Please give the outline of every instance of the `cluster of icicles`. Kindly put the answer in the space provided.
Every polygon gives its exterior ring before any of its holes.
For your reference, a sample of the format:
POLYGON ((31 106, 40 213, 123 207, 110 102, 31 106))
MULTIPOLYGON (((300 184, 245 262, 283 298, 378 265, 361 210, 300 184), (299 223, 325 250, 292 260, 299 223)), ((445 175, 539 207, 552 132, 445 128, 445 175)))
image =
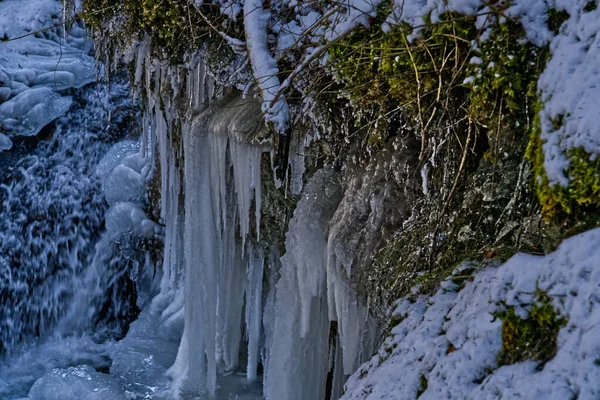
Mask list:
POLYGON ((150 88, 170 87, 169 95, 152 94, 148 98, 142 148, 154 148, 151 154, 160 176, 160 218, 165 227, 164 257, 160 291, 151 304, 153 312, 161 315, 161 324, 176 333, 183 330, 177 358, 168 372, 175 394, 216 393, 218 376, 240 370, 240 349, 247 349, 247 379, 258 379, 259 363, 264 367, 264 397, 268 399, 324 399, 329 386, 331 399, 340 397, 345 378, 372 354, 375 345, 367 309, 357 301, 342 274, 344 267, 336 258, 335 243, 327 243, 328 225, 340 195, 327 196, 322 187, 334 181, 331 171, 323 170, 309 183, 291 221, 286 243, 286 254, 282 257, 260 240, 261 194, 261 157, 271 146, 249 143, 249 136, 263 125, 257 101, 241 99, 239 95, 225 94, 216 86, 200 56, 184 67, 167 66, 147 56, 147 45, 143 42, 138 48, 135 86, 146 85, 147 93, 153 93, 150 88), (181 110, 181 97, 187 101, 186 110, 181 110), (253 208, 256 231, 251 232, 253 208), (330 332, 332 321, 337 321, 337 329, 330 332))

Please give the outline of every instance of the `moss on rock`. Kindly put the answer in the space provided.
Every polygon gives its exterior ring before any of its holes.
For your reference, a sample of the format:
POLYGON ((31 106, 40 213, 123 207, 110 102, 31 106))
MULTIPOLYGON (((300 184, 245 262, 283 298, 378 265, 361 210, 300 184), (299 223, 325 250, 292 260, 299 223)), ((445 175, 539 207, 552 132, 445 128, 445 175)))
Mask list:
POLYGON ((535 299, 529 310, 528 318, 521 318, 516 312, 514 307, 508 305, 504 310, 493 313, 494 317, 499 318, 502 322, 502 349, 498 356, 498 365, 509 365, 528 360, 539 361, 542 365, 553 358, 557 350, 557 339, 560 328, 566 324, 566 320, 553 308, 549 296, 538 290, 535 299))

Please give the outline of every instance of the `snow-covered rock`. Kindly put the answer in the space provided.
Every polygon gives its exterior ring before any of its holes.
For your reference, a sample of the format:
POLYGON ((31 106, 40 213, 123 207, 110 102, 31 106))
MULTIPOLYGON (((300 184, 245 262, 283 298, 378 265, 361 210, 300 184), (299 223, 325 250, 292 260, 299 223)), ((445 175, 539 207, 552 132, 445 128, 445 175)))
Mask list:
POLYGON ((600 367, 596 364, 600 357, 600 345, 597 340, 600 333, 600 299, 598 292, 600 273, 597 262, 600 257, 600 229, 595 229, 566 240, 554 253, 542 257, 518 253, 501 266, 491 265, 475 274, 474 279, 458 292, 456 285, 448 280, 435 295, 401 299, 396 304, 394 315, 400 322, 375 356, 348 379, 344 399, 415 399, 419 390, 423 391, 418 399, 483 399, 510 398, 543 399, 594 398, 600 397, 600 367), (548 294, 554 307, 568 323, 559 331, 557 354, 538 371, 538 362, 530 361, 498 367, 496 357, 502 348, 500 320, 495 320, 491 314, 499 309, 498 302, 514 307, 518 315, 527 316, 525 305, 531 304, 537 288, 548 294))

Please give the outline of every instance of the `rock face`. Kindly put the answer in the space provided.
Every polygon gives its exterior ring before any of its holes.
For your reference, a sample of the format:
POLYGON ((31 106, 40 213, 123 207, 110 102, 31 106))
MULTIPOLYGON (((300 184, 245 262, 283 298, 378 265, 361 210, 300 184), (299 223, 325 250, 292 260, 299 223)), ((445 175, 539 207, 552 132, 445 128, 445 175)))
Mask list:
POLYGON ((376 252, 402 225, 411 214, 411 202, 420 180, 415 180, 415 163, 418 150, 413 140, 396 137, 391 140, 382 151, 369 161, 361 164, 349 162, 343 169, 343 196, 330 222, 329 231, 329 252, 332 264, 352 282, 354 288, 364 301, 367 297, 365 284, 368 278, 373 256, 376 252))

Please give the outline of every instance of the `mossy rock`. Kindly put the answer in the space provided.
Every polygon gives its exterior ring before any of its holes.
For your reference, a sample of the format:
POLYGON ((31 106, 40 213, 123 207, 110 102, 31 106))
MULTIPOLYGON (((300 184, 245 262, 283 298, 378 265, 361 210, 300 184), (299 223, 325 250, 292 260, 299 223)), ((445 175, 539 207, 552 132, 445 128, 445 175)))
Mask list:
MULTIPOLYGON (((569 179, 569 183, 567 187, 551 183, 545 172, 544 163, 543 141, 541 137, 540 111, 543 106, 538 102, 536 108, 537 112, 527 151, 527 157, 532 161, 534 183, 542 209, 542 213, 545 218, 558 221, 562 221, 563 225, 582 225, 589 229, 597 225, 600 221, 600 159, 589 154, 582 148, 573 148, 568 151, 569 166, 565 172, 569 179)), ((560 127, 562 121, 556 120, 556 130, 560 127)))
MULTIPOLYGON (((214 49, 212 53, 221 55, 222 49, 222 39, 207 23, 201 16, 195 7, 191 5, 187 1, 175 0, 84 0, 82 17, 90 27, 102 32, 106 39, 111 40, 113 45, 121 48, 125 48, 146 33, 152 38, 152 52, 158 59, 166 59, 172 64, 181 64, 187 61, 186 55, 191 54, 205 46, 214 49)), ((213 24, 218 25, 224 18, 215 8, 208 5, 204 5, 200 7, 204 15, 211 20, 213 24)), ((233 27, 227 32, 233 36, 241 36, 240 27, 233 27)))

